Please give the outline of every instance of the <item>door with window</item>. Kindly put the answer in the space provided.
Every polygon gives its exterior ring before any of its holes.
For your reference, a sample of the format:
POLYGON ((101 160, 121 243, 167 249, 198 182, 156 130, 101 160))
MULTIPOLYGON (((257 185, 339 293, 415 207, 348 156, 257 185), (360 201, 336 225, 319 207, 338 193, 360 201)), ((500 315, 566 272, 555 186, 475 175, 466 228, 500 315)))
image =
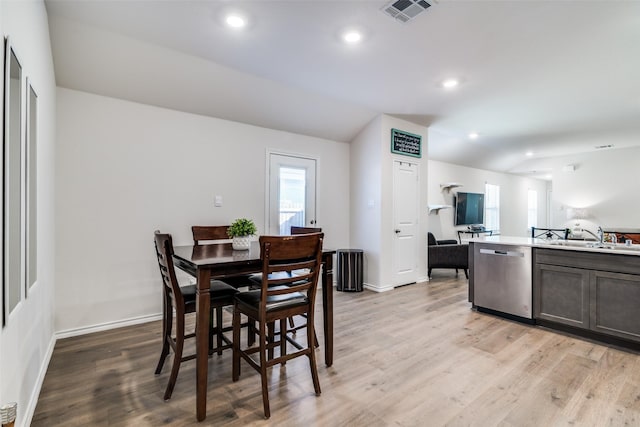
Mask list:
POLYGON ((273 153, 269 153, 268 180, 269 185, 268 192, 267 225, 269 234, 276 235, 289 235, 291 226, 317 226, 315 200, 316 202, 316 159, 273 153))

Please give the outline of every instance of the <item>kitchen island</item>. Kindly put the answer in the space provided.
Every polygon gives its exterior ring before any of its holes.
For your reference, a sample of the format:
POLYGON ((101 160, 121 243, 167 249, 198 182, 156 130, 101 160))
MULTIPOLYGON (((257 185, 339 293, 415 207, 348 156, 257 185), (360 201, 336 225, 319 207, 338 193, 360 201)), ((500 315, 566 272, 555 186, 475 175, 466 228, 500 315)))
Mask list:
POLYGON ((598 242, 535 239, 516 237, 493 236, 469 241, 469 298, 475 309, 530 323, 577 334, 602 341, 636 348, 640 342, 640 245, 608 244, 598 247, 598 242))

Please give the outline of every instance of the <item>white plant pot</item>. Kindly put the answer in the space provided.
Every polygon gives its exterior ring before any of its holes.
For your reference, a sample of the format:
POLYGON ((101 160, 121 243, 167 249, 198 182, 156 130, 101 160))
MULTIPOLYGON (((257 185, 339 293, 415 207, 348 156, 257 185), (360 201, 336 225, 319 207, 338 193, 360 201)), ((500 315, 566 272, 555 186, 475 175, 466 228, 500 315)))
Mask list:
POLYGON ((236 236, 238 237, 233 237, 232 242, 232 246, 233 250, 249 250, 251 245, 251 236, 236 236))

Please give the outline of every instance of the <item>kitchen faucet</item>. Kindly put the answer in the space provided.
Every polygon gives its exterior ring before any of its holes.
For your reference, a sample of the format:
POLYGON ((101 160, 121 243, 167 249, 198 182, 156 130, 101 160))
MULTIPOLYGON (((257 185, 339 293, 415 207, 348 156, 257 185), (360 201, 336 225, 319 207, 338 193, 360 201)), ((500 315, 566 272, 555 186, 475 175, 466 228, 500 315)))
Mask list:
POLYGON ((589 230, 583 228, 581 231, 586 232, 592 236, 597 240, 596 247, 603 247, 604 245, 604 233, 601 227, 599 226, 597 230, 597 234, 595 234, 589 230))

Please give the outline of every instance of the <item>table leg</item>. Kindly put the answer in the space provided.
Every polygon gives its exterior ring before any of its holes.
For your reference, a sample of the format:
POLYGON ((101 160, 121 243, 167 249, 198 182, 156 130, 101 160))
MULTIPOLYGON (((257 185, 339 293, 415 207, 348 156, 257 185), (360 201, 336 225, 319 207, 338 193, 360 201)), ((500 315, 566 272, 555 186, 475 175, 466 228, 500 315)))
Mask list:
POLYGON ((206 408, 208 377, 208 351, 210 304, 210 271, 207 269, 198 269, 197 274, 196 297, 196 406, 197 420, 202 422, 206 417, 206 408))
POLYGON ((324 332, 325 356, 325 363, 328 368, 333 364, 333 254, 329 254, 323 258, 325 258, 322 273, 322 284, 324 332))

